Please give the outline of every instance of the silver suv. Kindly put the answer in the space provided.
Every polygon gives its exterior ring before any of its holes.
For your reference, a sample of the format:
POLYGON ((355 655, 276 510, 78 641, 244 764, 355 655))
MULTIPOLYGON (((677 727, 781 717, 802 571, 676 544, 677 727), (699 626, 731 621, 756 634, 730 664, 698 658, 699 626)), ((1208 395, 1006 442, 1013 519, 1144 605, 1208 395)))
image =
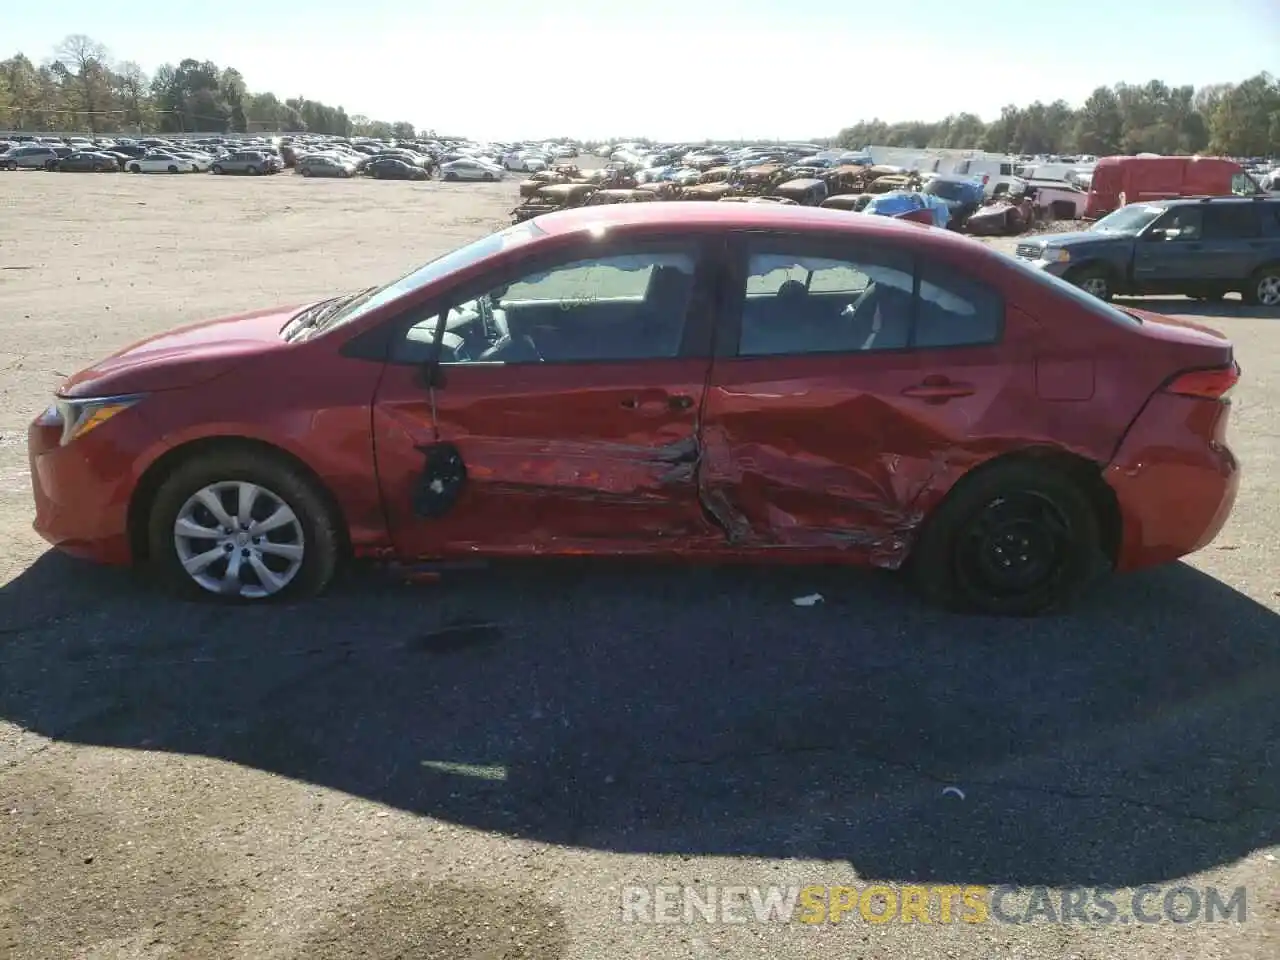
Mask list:
POLYGON ((17 146, 0 155, 0 169, 10 170, 23 169, 51 169, 60 156, 52 147, 44 146, 17 146))
POLYGON ((218 159, 210 168, 214 174, 240 174, 259 175, 279 172, 283 166, 279 159, 266 153, 251 151, 240 151, 218 159))

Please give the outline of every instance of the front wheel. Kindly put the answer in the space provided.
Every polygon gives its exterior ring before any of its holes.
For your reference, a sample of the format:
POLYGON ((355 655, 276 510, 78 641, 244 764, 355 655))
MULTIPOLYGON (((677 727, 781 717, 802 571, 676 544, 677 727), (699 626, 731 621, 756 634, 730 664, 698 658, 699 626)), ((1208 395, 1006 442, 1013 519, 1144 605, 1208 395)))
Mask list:
POLYGON ((337 572, 341 538, 320 489, 297 468, 253 450, 231 450, 198 457, 178 466, 160 486, 150 511, 148 535, 151 562, 170 588, 187 596, 235 601, 263 601, 319 594, 337 572))
POLYGON ((306 168, 304 168, 298 172, 304 177, 310 177, 312 174, 310 170, 306 168))
POLYGON ((1098 518, 1087 496, 1071 478, 1059 470, 1031 462, 996 464, 960 481, 925 524, 908 566, 915 588, 932 603, 958 611, 1003 616, 1033 616, 1068 604, 1091 580, 1104 561, 1098 518))
POLYGON ((223 166, 216 164, 211 167, 211 171, 213 174, 220 175, 224 173, 223 166))
POLYGON ((1109 301, 1114 293, 1109 272, 1105 268, 1098 266, 1090 266, 1077 269, 1067 274, 1066 279, 1084 291, 1104 301, 1109 301))
POLYGON ((1280 307, 1280 263, 1263 267, 1253 274, 1244 293, 1244 299, 1247 304, 1268 307, 1280 307))
POLYGON ((448 172, 444 175, 443 179, 447 181, 456 181, 458 178, 456 173, 448 172))

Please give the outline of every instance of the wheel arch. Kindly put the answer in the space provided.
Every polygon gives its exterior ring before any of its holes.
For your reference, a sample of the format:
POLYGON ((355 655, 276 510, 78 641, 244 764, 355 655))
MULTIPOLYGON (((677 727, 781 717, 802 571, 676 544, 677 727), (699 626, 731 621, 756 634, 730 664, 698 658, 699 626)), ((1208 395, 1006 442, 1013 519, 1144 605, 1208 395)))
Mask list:
POLYGON ((145 563, 149 559, 148 520, 155 498, 164 481, 177 467, 198 457, 229 450, 250 451, 299 472, 311 483, 325 504, 338 534, 344 555, 350 555, 349 529, 341 505, 318 473, 305 461, 291 452, 265 441, 245 436, 221 435, 191 440, 165 452, 148 466, 135 486, 127 514, 127 530, 131 554, 135 564, 145 563))
POLYGON ((1114 492, 1102 476, 1103 464, 1080 454, 1049 444, 1037 444, 1016 449, 993 457, 972 468, 960 477, 930 511, 924 522, 927 525, 943 503, 977 478, 1012 464, 1032 464, 1059 470, 1070 478, 1085 494, 1092 506, 1098 522, 1102 548, 1108 562, 1114 564, 1118 555, 1123 531, 1123 522, 1118 501, 1114 492))

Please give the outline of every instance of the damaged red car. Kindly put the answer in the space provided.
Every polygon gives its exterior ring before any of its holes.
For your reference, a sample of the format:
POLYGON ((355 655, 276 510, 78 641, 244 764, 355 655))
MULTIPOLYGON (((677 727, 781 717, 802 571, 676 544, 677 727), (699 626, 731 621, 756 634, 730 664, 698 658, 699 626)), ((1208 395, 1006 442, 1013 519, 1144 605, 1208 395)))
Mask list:
POLYGON ((1112 306, 965 237, 932 228, 817 208, 693 202, 599 206, 547 215, 477 240, 387 285, 288 310, 274 309, 174 330, 133 346, 70 378, 28 433, 38 532, 66 552, 104 562, 148 565, 173 586, 197 596, 257 601, 319 592, 348 557, 417 561, 565 555, 650 555, 722 561, 851 563, 905 571, 927 598, 954 608, 997 614, 1031 615, 1066 603, 1103 570, 1126 571, 1171 561, 1207 545, 1225 523, 1238 489, 1238 465, 1225 441, 1230 392, 1240 375, 1229 339, 1200 326, 1112 306))

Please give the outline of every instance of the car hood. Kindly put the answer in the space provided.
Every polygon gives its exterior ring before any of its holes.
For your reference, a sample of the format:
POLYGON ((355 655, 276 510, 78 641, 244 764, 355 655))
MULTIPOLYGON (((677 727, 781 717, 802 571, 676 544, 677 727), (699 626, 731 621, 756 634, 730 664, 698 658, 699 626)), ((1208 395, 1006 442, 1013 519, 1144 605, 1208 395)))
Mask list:
POLYGON ((58 391, 60 395, 71 398, 150 392, 181 388, 212 379, 253 357, 289 346, 280 338, 280 330, 301 307, 276 308, 198 323, 166 332, 130 345, 70 377, 58 391))
POLYGON ((1034 242, 1045 246, 1064 247, 1086 243, 1102 242, 1123 237, 1125 235, 1110 233, 1103 233, 1095 231, 1076 231, 1064 233, 1039 235, 1035 238, 1034 242))

